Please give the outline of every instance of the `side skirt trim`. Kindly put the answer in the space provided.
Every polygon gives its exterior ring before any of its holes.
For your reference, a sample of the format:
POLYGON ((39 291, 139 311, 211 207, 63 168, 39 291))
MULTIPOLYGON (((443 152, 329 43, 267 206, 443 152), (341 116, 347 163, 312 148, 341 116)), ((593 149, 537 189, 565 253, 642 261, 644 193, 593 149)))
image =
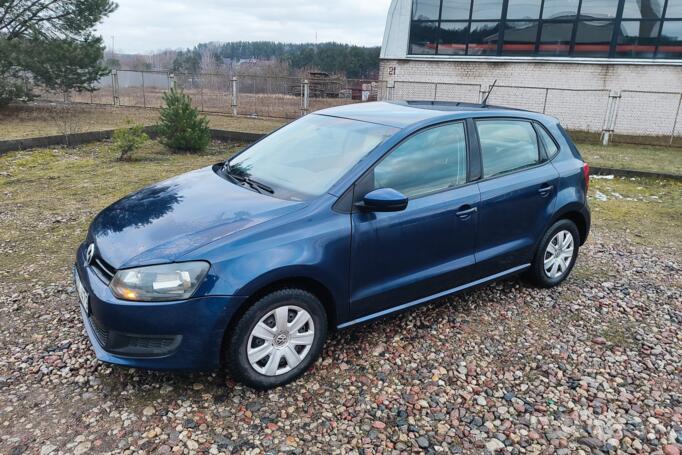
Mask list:
POLYGON ((338 325, 336 328, 341 329, 349 327, 353 325, 369 321, 399 311, 415 306, 473 287, 480 285, 523 270, 529 268, 532 264, 524 264, 484 278, 432 295, 410 302, 375 313, 338 325))

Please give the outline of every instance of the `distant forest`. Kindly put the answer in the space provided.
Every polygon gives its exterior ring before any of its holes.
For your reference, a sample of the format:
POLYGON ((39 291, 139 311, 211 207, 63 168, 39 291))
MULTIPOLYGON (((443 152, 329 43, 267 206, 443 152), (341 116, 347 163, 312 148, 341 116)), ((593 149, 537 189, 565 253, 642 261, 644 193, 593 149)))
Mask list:
POLYGON ((378 76, 380 47, 364 47, 331 42, 316 44, 292 44, 264 41, 247 42, 241 41, 237 42, 200 44, 194 48, 179 53, 173 63, 173 71, 195 73, 205 70, 209 59, 218 67, 251 59, 259 61, 273 61, 287 66, 290 72, 313 70, 319 70, 335 74, 344 75, 349 78, 370 78, 378 76))

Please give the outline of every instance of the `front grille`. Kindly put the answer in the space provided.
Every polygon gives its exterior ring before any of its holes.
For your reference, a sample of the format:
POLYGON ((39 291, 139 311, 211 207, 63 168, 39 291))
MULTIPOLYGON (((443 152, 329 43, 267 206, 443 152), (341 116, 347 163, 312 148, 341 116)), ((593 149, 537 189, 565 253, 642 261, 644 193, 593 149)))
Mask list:
POLYGON ((103 281, 107 284, 109 284, 115 275, 117 271, 115 268, 110 265, 99 256, 95 255, 90 265, 102 281, 103 281))

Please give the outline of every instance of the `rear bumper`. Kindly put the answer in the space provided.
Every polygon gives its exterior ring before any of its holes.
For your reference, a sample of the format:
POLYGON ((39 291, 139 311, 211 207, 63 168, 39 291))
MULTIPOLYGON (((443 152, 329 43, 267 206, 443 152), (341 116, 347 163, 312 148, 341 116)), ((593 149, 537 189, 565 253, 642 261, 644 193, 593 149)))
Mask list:
POLYGON ((200 297, 185 301, 150 303, 129 302, 116 299, 107 286, 90 267, 77 263, 74 272, 79 274, 81 281, 89 294, 88 311, 81 307, 85 328, 98 359, 108 363, 131 367, 166 370, 202 370, 215 369, 220 365, 222 344, 225 329, 234 313, 243 301, 243 297, 220 296, 200 297))

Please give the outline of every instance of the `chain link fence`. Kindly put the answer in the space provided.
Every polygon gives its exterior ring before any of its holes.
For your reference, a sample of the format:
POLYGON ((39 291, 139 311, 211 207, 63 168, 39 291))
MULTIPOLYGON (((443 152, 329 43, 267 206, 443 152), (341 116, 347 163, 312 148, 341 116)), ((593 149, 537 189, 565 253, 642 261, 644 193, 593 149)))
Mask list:
POLYGON ((193 105, 202 112, 224 114, 291 119, 297 118, 309 112, 340 105, 386 99, 386 83, 382 81, 335 78, 309 80, 290 77, 250 76, 233 76, 222 74, 188 74, 163 72, 118 70, 98 81, 94 92, 71 92, 64 94, 46 92, 40 94, 42 99, 49 101, 81 103, 129 107, 160 108, 163 104, 163 94, 172 87, 180 89, 191 98, 193 105))
MULTIPOLYGON (((563 126, 570 130, 601 134, 603 144, 608 144, 614 135, 639 137, 641 142, 650 142, 655 144, 672 143, 677 138, 682 137, 682 124, 680 113, 682 105, 682 93, 676 92, 637 91, 628 90, 618 91, 606 89, 582 89, 495 85, 488 99, 489 104, 540 112, 555 117, 560 120, 563 126)), ((490 87, 480 84, 428 82, 396 81, 387 87, 388 99, 402 100, 453 101, 480 103, 490 91, 490 87)))
MULTIPOLYGON (((479 103, 489 94, 490 87, 482 84, 405 81, 388 82, 376 80, 360 80, 330 77, 305 79, 289 77, 259 76, 234 76, 223 74, 176 74, 165 72, 120 70, 102 78, 98 83, 96 91, 64 94, 44 93, 40 95, 45 100, 132 107, 159 108, 163 103, 163 94, 174 86, 190 96, 193 105, 203 112, 233 115, 294 119, 313 111, 346 104, 388 100, 449 101, 479 103)), ((680 112, 682 105, 682 93, 668 92, 597 89, 581 89, 496 85, 488 99, 488 103, 544 113, 558 118, 568 130, 600 134, 606 145, 614 135, 656 138, 652 143, 671 143, 682 135, 680 112)))

